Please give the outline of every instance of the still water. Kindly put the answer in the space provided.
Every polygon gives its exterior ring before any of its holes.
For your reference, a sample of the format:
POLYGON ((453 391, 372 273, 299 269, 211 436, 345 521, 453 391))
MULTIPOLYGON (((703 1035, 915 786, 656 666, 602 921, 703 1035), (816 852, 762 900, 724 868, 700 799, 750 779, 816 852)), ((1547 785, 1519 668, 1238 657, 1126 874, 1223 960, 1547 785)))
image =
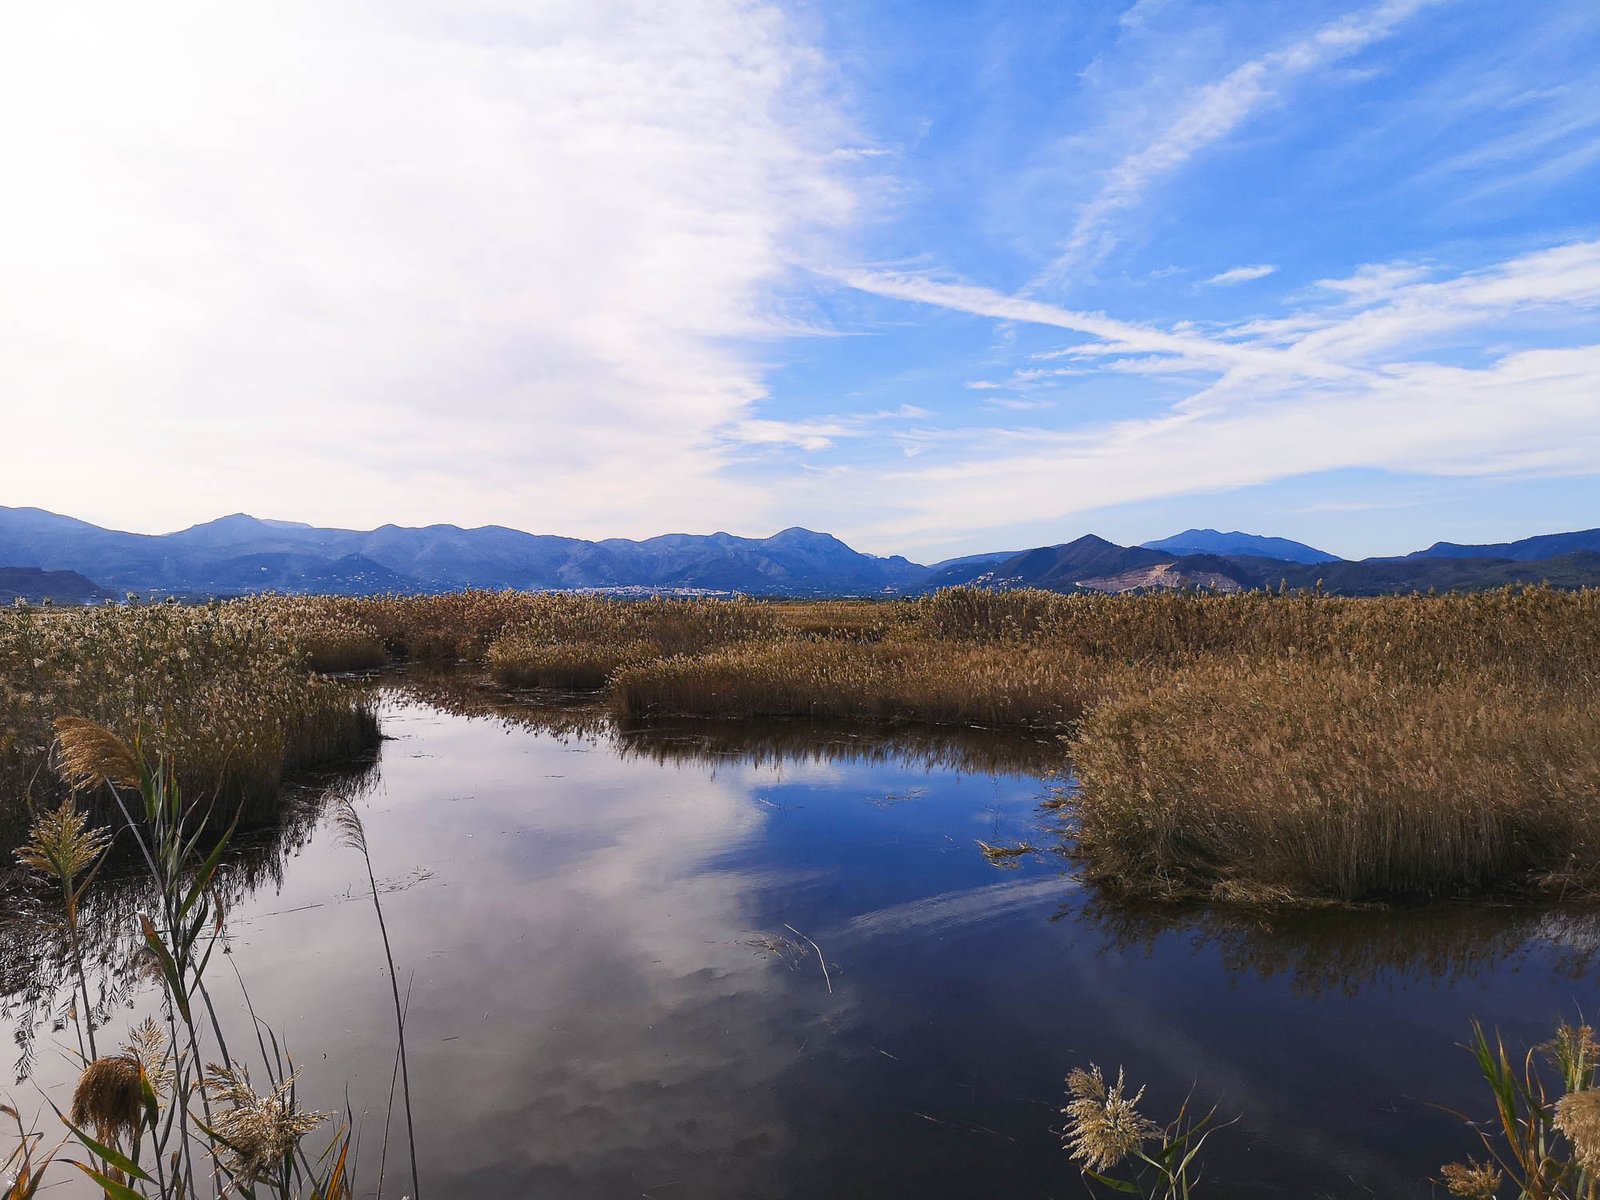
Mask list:
MULTIPOLYGON (((469 702, 405 685, 386 694, 382 758, 358 795, 403 990, 423 1196, 433 1198, 1077 1197, 1086 1193, 1057 1135, 1066 1072, 1092 1061, 1148 1086, 1147 1111, 1163 1120, 1188 1093, 1239 1121, 1212 1138, 1203 1195, 1424 1198, 1441 1162, 1472 1152, 1475 1139, 1438 1105, 1489 1115, 1463 1042, 1475 1015, 1520 1045, 1546 1038, 1556 1017, 1595 1011, 1597 922, 1583 912, 1448 906, 1415 913, 1271 915, 1209 911, 1143 912, 1109 907, 1079 885, 1062 857, 1044 775, 1059 753, 1048 740, 692 725, 619 732, 591 711, 469 702), (978 843, 1038 846, 1043 851, 992 864, 978 843)), ((312 804, 233 875, 232 954, 256 1008, 304 1063, 301 1092, 313 1106, 363 1111, 363 1175, 373 1176, 395 1055, 390 988, 362 860, 312 804)), ((44 1023, 17 1044, 33 1075, 9 1094, 30 1112, 66 1078, 69 1037, 44 1023)), ((149 987, 133 977, 104 1042, 150 1006, 149 987)), ((385 1195, 410 1190, 398 1126, 385 1195)), ((11 973, 10 1030, 27 1034, 24 980, 11 973)), ((218 998, 244 1021, 230 970, 218 998)))

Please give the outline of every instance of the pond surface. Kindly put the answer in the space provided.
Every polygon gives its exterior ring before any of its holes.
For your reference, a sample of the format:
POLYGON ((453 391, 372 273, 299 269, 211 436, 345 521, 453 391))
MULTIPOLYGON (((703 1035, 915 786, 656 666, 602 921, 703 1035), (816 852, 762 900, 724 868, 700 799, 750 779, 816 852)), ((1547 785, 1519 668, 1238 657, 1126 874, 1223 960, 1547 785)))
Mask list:
MULTIPOLYGON (((585 711, 451 704, 413 688, 388 694, 381 761, 359 800, 408 1009, 409 1054, 423 1197, 1082 1197, 1086 1193, 1056 1134, 1066 1072, 1093 1061, 1149 1087, 1146 1110, 1163 1120, 1189 1092, 1241 1120, 1212 1139, 1203 1195, 1424 1198, 1441 1162, 1471 1153, 1475 1139, 1436 1104, 1489 1115, 1463 1042, 1474 1015, 1520 1045, 1547 1038, 1557 1017, 1595 1011, 1597 922, 1584 912, 1454 907, 1392 914, 1147 913, 1104 906, 1049 852, 992 864, 978 844, 1051 846, 1058 838, 1041 773, 1058 752, 1049 741, 717 726, 620 733, 585 711)), ((302 1094, 317 1107, 366 1109, 362 1174, 372 1174, 395 1057, 390 987, 361 859, 313 809, 236 890, 233 953, 255 1007, 303 1061, 302 1094)), ((33 1048, 34 1078, 11 1091, 29 1112, 66 1077, 65 1034, 43 1027, 33 1048)), ((385 1195, 410 1190, 398 1128, 385 1195)), ((150 991, 132 982, 126 1018, 149 1007, 150 991)), ((216 988, 226 1008, 238 994, 229 971, 216 988)))

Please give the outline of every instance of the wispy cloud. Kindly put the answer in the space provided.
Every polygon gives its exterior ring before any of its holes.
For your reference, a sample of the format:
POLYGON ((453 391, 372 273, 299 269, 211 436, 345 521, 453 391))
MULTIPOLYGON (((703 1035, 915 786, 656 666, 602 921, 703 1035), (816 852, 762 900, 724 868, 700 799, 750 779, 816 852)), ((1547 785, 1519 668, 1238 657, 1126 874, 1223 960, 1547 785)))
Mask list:
POLYGON ((786 447, 815 452, 831 448, 841 439, 866 437, 884 423, 926 419, 933 415, 926 409, 912 404, 903 404, 896 409, 804 420, 753 418, 736 421, 719 430, 719 436, 730 445, 752 447, 786 447))
POLYGON ((984 401, 985 407, 1015 411, 1043 411, 1056 407, 1055 401, 1041 398, 1007 397, 994 397, 984 401))
POLYGON ((1113 249, 1119 240, 1112 225, 1116 216, 1141 204, 1152 184, 1184 167, 1199 154, 1230 136, 1297 79, 1347 58, 1390 35, 1418 11, 1441 0, 1390 0, 1330 23, 1280 49, 1240 65, 1220 79, 1192 91, 1156 136, 1107 170, 1097 193, 1078 210, 1074 225, 1058 255, 1035 281, 1040 285, 1060 282, 1080 270, 1091 268, 1113 249))
MULTIPOLYGON (((1076 311, 1023 296, 1008 295, 979 285, 938 281, 926 276, 856 270, 841 270, 830 273, 840 283, 870 294, 941 307, 978 316, 1057 327, 1091 335, 1101 341, 1081 350, 1085 354, 1143 353, 1227 366, 1251 364, 1280 371, 1291 356, 1277 349, 1240 344, 1123 321, 1102 314, 1076 311)), ((1345 369, 1304 360, 1298 368, 1308 375, 1341 375, 1345 369)))
POLYGON ((1204 281, 1207 286, 1232 286, 1264 278, 1275 273, 1279 268, 1272 264, 1260 264, 1258 265, 1241 265, 1222 272, 1204 281))
MULTIPOLYGON (((1175 365, 1209 371, 1210 381, 1153 416, 1064 431, 969 431, 956 456, 928 457, 927 466, 891 477, 887 490, 904 499, 899 513, 871 529, 876 538, 948 540, 952 529, 997 527, 1018 510, 1046 518, 1131 502, 1264 483, 1300 474, 1360 467, 1448 476, 1589 473, 1600 454, 1600 344, 1595 333, 1600 304, 1600 240, 1551 247, 1470 271, 1427 277, 1412 264, 1376 265, 1323 286, 1326 303, 1271 323, 1180 335, 966 287, 905 287, 900 294, 966 312, 1097 334, 1102 341, 1072 348, 1073 357, 1123 372, 1169 375, 1175 365), (1471 367, 1427 353, 1431 338, 1505 327, 1507 321, 1567 328, 1572 345, 1506 349, 1471 367)), ((1475 332, 1470 341, 1480 347, 1495 340, 1475 332)))

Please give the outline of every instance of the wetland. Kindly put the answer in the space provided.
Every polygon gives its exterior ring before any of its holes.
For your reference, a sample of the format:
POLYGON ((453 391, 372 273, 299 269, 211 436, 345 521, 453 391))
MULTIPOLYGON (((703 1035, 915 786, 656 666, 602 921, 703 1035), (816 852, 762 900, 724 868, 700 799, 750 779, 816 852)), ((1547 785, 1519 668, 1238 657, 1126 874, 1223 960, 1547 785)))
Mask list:
MULTIPOLYGON (((1593 905, 1592 598, 1534 591, 1473 598, 1148 597, 1109 602, 961 595, 902 605, 639 604, 498 594, 12 614, 1 641, 12 827, 71 819, 117 833, 62 924, 59 894, 21 872, 7 880, 0 929, 0 1015, 16 1051, 8 1103, 27 1154, 7 1168, 59 1195, 115 1194, 117 1162, 81 1140, 38 1175, 96 1035, 112 1054, 146 1016, 165 1024, 169 1058, 135 1079, 177 1070, 186 1107, 155 1091, 153 1114, 214 1129, 200 1097, 233 1079, 228 1119, 282 1092, 278 1114, 317 1126, 271 1175, 214 1142, 213 1190, 261 1195, 1064 1196, 1099 1190, 1064 1151, 1068 1075, 1099 1064, 1160 1120, 1190 1099, 1225 1123, 1204 1145, 1202 1195, 1437 1196, 1442 1166, 1484 1153, 1464 1119, 1494 1115, 1473 1025, 1504 1038, 1511 1062, 1593 1008, 1600 915, 1593 905), (258 1073, 249 1086, 205 1059, 228 1042, 258 1073), (73 771, 85 728, 115 763, 73 771), (155 888, 140 849, 182 849, 155 888), (68 1169, 73 1154, 102 1174, 94 1185, 68 1169), (776 662, 789 690, 762 690, 776 662)), ((1585 1194, 1556 1103, 1593 1089, 1592 1043, 1577 1032, 1577 1072, 1536 1104, 1554 1196, 1585 1194)), ((123 1126, 123 1151, 154 1127, 136 1115, 123 1126)), ((123 1174, 132 1195, 172 1194, 162 1185, 123 1174)))

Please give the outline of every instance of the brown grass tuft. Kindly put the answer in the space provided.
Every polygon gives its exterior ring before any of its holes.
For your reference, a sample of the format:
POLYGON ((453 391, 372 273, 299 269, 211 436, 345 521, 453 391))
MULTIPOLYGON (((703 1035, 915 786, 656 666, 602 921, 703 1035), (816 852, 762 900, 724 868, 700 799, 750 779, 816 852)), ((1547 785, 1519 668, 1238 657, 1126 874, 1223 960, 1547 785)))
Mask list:
POLYGON ((131 1056, 119 1055, 96 1059, 84 1069, 74 1092, 71 1108, 72 1123, 82 1129, 93 1129, 98 1140, 113 1143, 124 1133, 131 1139, 138 1133, 143 1111, 140 1063, 131 1056))
POLYGON ((1070 746, 1080 786, 1068 803, 1089 875, 1114 891, 1151 897, 1270 901, 1298 897, 1346 901, 1508 885, 1566 895, 1593 895, 1600 887, 1600 831, 1592 818, 1600 791, 1600 697, 1592 691, 1544 688, 1481 669, 1459 671, 1446 681, 1422 683, 1388 671, 1288 660, 1260 662, 1208 661, 1178 670, 1106 702, 1087 717, 1070 746))
POLYGON ((109 784, 121 787, 137 788, 141 779, 136 754, 127 742, 105 727, 85 718, 67 716, 58 718, 53 722, 58 748, 57 771, 70 788, 80 791, 92 791, 109 784))

